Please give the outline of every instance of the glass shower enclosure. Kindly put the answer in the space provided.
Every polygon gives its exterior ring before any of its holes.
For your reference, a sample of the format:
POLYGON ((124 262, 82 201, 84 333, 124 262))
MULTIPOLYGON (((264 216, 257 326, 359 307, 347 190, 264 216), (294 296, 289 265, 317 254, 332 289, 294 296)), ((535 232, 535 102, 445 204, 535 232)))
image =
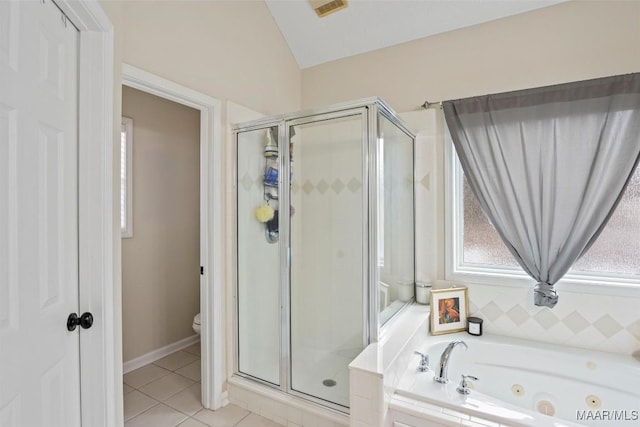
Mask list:
POLYGON ((236 373, 287 393, 346 412, 349 406, 349 384, 348 365, 365 346, 377 340, 380 327, 413 299, 415 278, 414 229, 414 136, 391 109, 380 99, 373 98, 311 111, 306 111, 242 124, 233 129, 236 143, 237 258, 236 281, 236 373))

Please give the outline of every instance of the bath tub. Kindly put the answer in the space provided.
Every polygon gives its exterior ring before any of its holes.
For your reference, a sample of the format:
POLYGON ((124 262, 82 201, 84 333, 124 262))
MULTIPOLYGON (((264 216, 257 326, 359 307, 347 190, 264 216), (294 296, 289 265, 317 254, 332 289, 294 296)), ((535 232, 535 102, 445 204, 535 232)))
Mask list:
POLYGON ((429 354, 431 371, 426 373, 416 372, 420 356, 412 358, 396 388, 396 394, 445 409, 445 413, 460 413, 483 420, 488 420, 508 426, 573 426, 577 425, 618 427, 629 426, 640 426, 640 362, 632 357, 488 335, 477 337, 461 333, 433 337, 429 335, 416 350, 429 354), (440 355, 452 340, 464 340, 469 347, 466 351, 463 346, 457 346, 450 355, 448 372, 449 384, 441 384, 433 381, 434 371, 438 372, 440 355), (464 396, 456 392, 462 374, 477 376, 479 380, 472 383, 471 394, 464 396))

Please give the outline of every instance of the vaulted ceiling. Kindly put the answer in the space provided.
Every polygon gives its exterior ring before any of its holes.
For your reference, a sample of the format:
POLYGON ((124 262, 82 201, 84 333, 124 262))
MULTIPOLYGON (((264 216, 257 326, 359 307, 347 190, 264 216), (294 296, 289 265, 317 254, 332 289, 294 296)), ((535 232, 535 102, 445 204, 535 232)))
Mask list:
POLYGON ((287 42, 300 67, 304 68, 421 38, 518 14, 559 3, 565 0, 350 0, 348 7, 320 19, 307 0, 265 0, 275 20, 287 42))

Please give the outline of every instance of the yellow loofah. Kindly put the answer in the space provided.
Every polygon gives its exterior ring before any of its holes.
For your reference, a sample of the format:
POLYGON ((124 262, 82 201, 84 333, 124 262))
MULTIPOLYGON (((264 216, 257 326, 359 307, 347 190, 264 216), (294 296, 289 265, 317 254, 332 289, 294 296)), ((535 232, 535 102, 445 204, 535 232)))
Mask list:
POLYGON ((261 222, 266 222, 270 220, 274 217, 274 210, 271 206, 267 205, 263 205, 263 206, 258 207, 255 212, 255 216, 258 221, 261 222))

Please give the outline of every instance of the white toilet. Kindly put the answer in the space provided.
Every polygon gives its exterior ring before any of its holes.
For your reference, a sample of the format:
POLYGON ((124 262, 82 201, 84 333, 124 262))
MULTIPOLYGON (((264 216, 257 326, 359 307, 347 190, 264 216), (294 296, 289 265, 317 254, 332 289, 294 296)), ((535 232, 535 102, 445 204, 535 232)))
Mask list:
POLYGON ((201 327, 201 316, 199 312, 197 315, 195 315, 192 326, 194 331, 199 335, 200 335, 201 327))

